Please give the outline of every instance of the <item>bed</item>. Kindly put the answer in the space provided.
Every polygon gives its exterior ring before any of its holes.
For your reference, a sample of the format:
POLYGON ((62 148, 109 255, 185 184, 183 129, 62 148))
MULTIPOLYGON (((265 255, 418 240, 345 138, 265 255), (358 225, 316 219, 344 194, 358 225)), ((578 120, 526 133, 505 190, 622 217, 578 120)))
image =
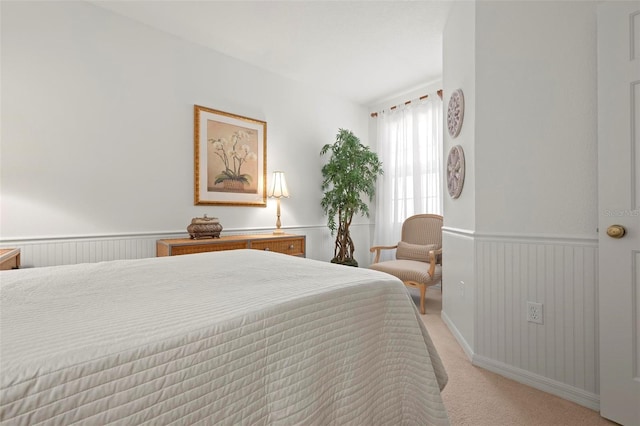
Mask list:
POLYGON ((0 273, 0 425, 63 424, 121 424, 324 425, 449 424, 440 393, 447 380, 446 373, 403 282, 384 273, 256 250, 236 250, 220 252, 17 270, 0 273))

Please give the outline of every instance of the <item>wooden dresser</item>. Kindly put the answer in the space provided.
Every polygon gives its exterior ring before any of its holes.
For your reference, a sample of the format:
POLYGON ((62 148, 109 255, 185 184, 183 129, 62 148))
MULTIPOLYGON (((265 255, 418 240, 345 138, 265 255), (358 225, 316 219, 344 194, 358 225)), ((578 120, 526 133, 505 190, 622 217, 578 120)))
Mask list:
POLYGON ((0 249, 0 270, 5 270, 16 269, 20 268, 20 249, 14 248, 9 248, 5 249, 0 249))
POLYGON ((251 249, 271 251, 302 257, 306 257, 306 238, 304 235, 286 234, 251 234, 249 235, 241 235, 223 236, 219 238, 195 239, 184 238, 182 239, 165 239, 157 240, 156 247, 156 253, 157 257, 189 254, 205 252, 230 250, 239 249, 251 249))

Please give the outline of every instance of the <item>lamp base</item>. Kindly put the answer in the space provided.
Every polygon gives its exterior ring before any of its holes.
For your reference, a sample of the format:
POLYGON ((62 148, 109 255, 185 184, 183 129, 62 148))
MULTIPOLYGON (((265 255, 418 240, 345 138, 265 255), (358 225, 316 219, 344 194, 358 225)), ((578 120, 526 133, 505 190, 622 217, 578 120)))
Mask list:
POLYGON ((281 229, 277 229, 273 231, 273 234, 280 235, 280 234, 284 234, 284 231, 281 229))

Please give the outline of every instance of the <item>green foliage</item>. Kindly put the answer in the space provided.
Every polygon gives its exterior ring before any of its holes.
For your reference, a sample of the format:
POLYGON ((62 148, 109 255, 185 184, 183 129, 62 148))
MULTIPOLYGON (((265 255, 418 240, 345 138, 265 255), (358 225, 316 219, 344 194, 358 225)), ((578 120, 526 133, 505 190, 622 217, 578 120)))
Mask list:
POLYGON ((339 263, 354 263, 353 256, 354 247, 349 234, 349 227, 353 218, 357 214, 369 216, 368 202, 372 201, 375 194, 375 185, 378 176, 383 174, 382 165, 376 153, 372 152, 369 148, 361 144, 360 140, 350 130, 340 129, 333 144, 326 144, 321 151, 320 155, 331 154, 329 162, 322 167, 323 180, 322 187, 324 194, 320 204, 328 218, 328 225, 333 236, 338 231, 336 242, 336 256, 333 260, 339 263))
POLYGON ((217 175, 214 183, 217 184, 221 183, 227 180, 234 180, 242 182, 244 184, 249 184, 251 180, 251 176, 248 174, 235 175, 232 171, 226 170, 217 175))

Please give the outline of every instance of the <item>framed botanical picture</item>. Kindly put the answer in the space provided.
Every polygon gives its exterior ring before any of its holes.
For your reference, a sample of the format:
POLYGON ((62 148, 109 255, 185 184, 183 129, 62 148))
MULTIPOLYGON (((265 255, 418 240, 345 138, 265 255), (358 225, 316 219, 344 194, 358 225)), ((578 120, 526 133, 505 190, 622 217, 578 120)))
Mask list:
POLYGON ((266 122, 199 106, 194 104, 195 205, 266 206, 266 122))

